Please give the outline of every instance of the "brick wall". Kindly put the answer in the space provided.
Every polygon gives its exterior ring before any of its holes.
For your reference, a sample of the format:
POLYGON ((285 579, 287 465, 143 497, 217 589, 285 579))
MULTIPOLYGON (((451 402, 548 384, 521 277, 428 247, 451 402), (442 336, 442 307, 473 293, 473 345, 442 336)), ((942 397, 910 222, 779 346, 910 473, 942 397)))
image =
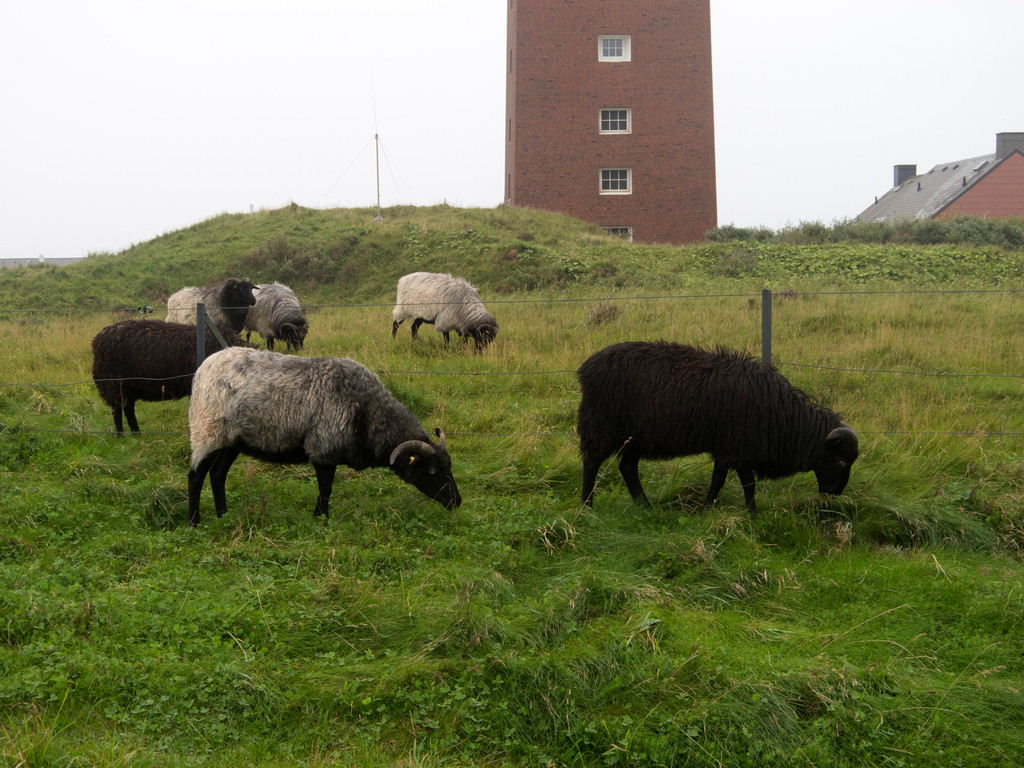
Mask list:
POLYGON ((957 215, 968 215, 995 218, 1024 216, 1024 155, 1017 151, 1007 157, 973 186, 938 214, 936 218, 947 219, 957 215))
POLYGON ((514 205, 559 211, 605 226, 632 226, 635 240, 651 242, 685 242, 703 239, 706 230, 717 225, 709 0, 509 0, 506 162, 506 201, 514 205), (610 63, 598 61, 598 35, 630 35, 631 61, 610 63), (628 195, 601 195, 599 181, 601 168, 632 168, 632 193, 628 195), (601 108, 630 108, 633 131, 624 135, 600 135, 599 118, 601 108))

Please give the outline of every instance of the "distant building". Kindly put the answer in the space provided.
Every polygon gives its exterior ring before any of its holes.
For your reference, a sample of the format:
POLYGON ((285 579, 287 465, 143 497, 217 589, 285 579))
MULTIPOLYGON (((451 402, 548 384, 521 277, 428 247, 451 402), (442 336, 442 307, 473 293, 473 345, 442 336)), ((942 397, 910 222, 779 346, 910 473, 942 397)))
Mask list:
POLYGON ((597 224, 609 231, 637 241, 677 243, 701 240, 717 223, 710 23, 710 0, 634 0, 615 2, 588 0, 509 0, 508 24, 506 160, 505 201, 511 205, 563 212, 597 224))
POLYGON ((902 220, 947 219, 958 214, 992 218, 1011 217, 1024 217, 1024 133, 997 133, 995 153, 936 165, 926 173, 918 175, 916 165, 895 165, 893 187, 857 217, 861 221, 897 222, 902 220))
POLYGON ((35 258, 0 258, 0 268, 13 268, 41 264, 56 266, 65 266, 82 260, 76 257, 62 258, 46 258, 40 256, 35 258))

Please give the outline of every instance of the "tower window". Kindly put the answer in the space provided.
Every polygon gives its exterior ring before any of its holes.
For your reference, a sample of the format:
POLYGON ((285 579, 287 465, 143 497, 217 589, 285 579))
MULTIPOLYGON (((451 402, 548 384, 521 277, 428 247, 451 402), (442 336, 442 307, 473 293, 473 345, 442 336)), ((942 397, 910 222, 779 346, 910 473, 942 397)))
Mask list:
POLYGON ((598 55, 599 61, 611 61, 626 62, 631 61, 631 37, 628 35, 603 35, 598 37, 598 55))
POLYGON ((617 168, 613 169, 602 169, 600 173, 600 190, 601 194, 631 194, 631 169, 627 168, 617 168))
POLYGON ((630 242, 633 242, 633 234, 632 227, 628 226, 611 226, 607 227, 603 227, 604 231, 611 235, 623 238, 630 242))
POLYGON ((623 109, 617 108, 615 109, 604 109, 600 110, 600 133, 631 133, 631 110, 628 108, 623 109))

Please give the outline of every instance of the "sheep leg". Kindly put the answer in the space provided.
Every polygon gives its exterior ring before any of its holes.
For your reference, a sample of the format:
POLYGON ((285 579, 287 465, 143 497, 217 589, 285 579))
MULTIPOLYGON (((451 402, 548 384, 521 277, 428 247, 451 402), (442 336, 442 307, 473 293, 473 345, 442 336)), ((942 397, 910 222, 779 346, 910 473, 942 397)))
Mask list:
POLYGON ((725 482, 729 469, 729 467, 723 463, 716 460, 714 463, 710 486, 703 506, 708 507, 712 505, 725 482))
POLYGON ((649 508, 651 505, 641 485, 638 469, 640 453, 626 449, 620 454, 619 463, 619 470, 634 501, 638 506, 649 508))
POLYGON ((123 402, 124 413, 130 429, 134 433, 140 433, 140 429, 138 423, 135 412, 135 400, 128 399, 123 402))
POLYGON ((593 507, 593 499, 597 477, 601 462, 599 461, 591 461, 585 459, 583 463, 583 475, 581 501, 584 506, 593 507))
POLYGON ((226 491, 225 487, 227 474, 230 468, 239 455, 240 451, 232 448, 222 448, 214 454, 214 460, 209 470, 210 482, 213 494, 216 512, 219 519, 227 511, 226 500, 226 491))
POLYGON ((329 520, 329 499, 331 494, 336 472, 336 465, 331 465, 313 464, 317 479, 318 487, 318 497, 314 511, 314 517, 322 515, 329 520))
POLYGON ((402 321, 393 321, 392 330, 392 334, 393 338, 396 337, 397 332, 399 327, 400 326, 402 321))
POLYGON ((266 340, 266 345, 268 350, 273 351, 275 344, 275 340, 273 336, 268 336, 266 340))
POLYGON ((115 434, 120 437, 123 436, 124 429, 123 427, 122 406, 119 404, 111 408, 113 417, 115 434))
POLYGON ((751 515, 756 514, 756 507, 754 499, 755 491, 755 477, 753 471, 746 469, 737 471, 744 493, 744 497, 747 510, 751 515))
POLYGON ((190 526, 197 527, 200 521, 199 504, 202 487, 206 477, 218 455, 214 453, 201 460, 198 465, 190 468, 188 474, 189 522, 190 526))
POLYGON ((445 346, 447 348, 449 344, 449 331, 444 331, 443 334, 445 346))
POLYGON ((416 318, 413 322, 411 329, 413 339, 417 339, 417 332, 419 328, 424 322, 423 318, 416 318))

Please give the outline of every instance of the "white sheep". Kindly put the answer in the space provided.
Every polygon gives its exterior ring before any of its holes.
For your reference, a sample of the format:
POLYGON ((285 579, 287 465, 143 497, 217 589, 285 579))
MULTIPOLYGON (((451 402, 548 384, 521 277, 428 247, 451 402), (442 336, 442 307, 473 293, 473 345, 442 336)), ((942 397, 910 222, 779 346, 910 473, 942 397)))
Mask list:
POLYGON ((199 501, 204 479, 208 473, 218 518, 226 511, 225 480, 229 469, 240 453, 276 463, 310 463, 315 470, 319 491, 314 514, 328 516, 328 505, 337 466, 343 464, 357 470, 373 467, 390 467, 400 478, 451 510, 462 504, 441 428, 436 429, 440 444, 434 445, 415 416, 390 393, 375 374, 353 360, 328 357, 305 358, 249 348, 231 347, 208 358, 195 373, 189 410, 191 462, 188 474, 189 515, 192 526, 199 524, 199 501))
POLYGON ((284 341, 289 349, 302 349, 305 338, 308 332, 308 323, 296 295, 288 286, 275 282, 270 284, 259 284, 254 287, 255 304, 250 309, 245 319, 246 341, 250 341, 251 331, 255 331, 266 339, 267 349, 274 350, 275 338, 284 341))
POLYGON ((424 323, 434 324, 437 331, 443 334, 446 346, 449 341, 449 332, 454 330, 467 342, 470 337, 474 338, 476 351, 481 351, 497 335, 499 327, 494 317, 484 306, 476 288, 462 278, 454 278, 449 274, 417 272, 405 275, 398 281, 396 305, 393 311, 392 335, 395 336, 400 325, 405 319, 413 318, 412 335, 415 339, 419 326, 424 323))

